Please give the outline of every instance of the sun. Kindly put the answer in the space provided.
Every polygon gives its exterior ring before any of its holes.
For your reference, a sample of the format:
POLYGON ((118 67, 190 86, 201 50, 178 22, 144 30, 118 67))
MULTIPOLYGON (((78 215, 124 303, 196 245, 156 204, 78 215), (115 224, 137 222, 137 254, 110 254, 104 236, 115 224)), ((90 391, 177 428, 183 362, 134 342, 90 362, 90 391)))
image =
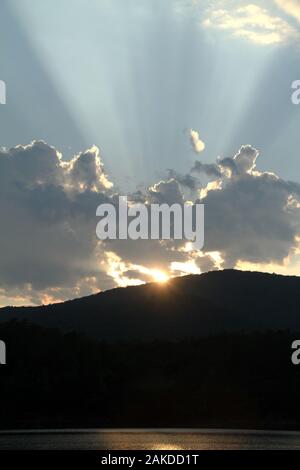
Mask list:
POLYGON ((151 274, 155 282, 164 283, 168 281, 169 279, 168 275, 164 272, 160 270, 152 270, 151 274))

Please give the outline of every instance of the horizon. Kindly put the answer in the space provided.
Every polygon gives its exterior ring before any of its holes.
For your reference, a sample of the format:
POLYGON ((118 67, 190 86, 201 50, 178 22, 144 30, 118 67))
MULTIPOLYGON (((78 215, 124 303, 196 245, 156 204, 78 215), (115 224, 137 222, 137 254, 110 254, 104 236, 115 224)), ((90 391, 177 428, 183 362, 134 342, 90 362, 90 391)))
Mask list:
POLYGON ((223 269, 207 271, 202 273, 196 274, 183 274, 179 276, 174 276, 167 279, 159 280, 154 280, 147 282, 138 284, 123 286, 117 286, 104 290, 100 290, 97 292, 80 297, 76 297, 47 304, 41 304, 33 305, 35 304, 21 305, 10 305, 0 306, 0 311, 5 309, 9 309, 36 308, 43 307, 54 306, 58 304, 63 304, 79 300, 83 300, 86 298, 97 296, 108 292, 121 290, 126 289, 137 289, 142 288, 146 286, 153 285, 158 285, 158 291, 161 290, 166 292, 172 281, 193 277, 199 277, 212 274, 212 273, 217 274, 231 272, 242 274, 253 274, 264 275, 272 277, 275 276, 279 278, 299 278, 300 280, 300 275, 286 274, 279 274, 274 272, 260 271, 243 270, 232 268, 225 268, 223 269))

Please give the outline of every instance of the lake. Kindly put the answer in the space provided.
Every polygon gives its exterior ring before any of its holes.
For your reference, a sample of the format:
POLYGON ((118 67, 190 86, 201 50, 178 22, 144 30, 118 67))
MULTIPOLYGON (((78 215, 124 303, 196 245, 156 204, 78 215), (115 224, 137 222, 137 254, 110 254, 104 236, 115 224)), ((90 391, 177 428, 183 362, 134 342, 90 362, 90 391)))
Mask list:
POLYGON ((113 429, 78 429, 46 430, 36 430, 17 431, 0 431, 0 449, 21 450, 25 449, 38 450, 94 450, 212 450, 267 449, 300 449, 300 432, 276 431, 221 430, 196 429, 153 429, 149 430, 127 429, 123 430, 113 429))

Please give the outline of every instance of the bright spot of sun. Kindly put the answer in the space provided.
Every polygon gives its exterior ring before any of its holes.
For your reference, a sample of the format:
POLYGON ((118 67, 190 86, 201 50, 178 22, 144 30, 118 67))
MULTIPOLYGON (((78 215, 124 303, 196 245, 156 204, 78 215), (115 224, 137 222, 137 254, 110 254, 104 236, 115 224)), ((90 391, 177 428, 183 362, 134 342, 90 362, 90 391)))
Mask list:
POLYGON ((167 282, 169 278, 167 274, 165 272, 158 270, 152 270, 151 274, 155 282, 158 282, 163 283, 167 282))

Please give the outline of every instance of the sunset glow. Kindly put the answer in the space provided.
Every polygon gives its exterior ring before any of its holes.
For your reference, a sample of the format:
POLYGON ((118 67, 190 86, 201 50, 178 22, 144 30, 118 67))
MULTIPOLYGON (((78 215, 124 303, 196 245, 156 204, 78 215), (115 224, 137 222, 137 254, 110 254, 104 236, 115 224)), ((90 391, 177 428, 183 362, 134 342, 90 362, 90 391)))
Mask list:
POLYGON ((152 273, 153 278, 155 282, 164 283, 166 283, 169 279, 168 275, 164 272, 159 270, 153 270, 152 273))

